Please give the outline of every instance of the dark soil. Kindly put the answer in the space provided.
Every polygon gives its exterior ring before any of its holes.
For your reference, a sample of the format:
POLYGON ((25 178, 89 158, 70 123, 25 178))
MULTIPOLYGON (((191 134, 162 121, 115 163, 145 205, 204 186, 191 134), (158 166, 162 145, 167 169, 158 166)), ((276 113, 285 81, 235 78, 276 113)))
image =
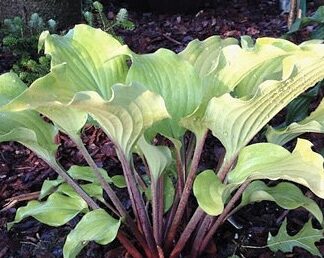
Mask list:
MULTIPOLYGON (((272 36, 279 37, 287 30, 286 25, 287 16, 280 14, 277 1, 225 1, 221 4, 206 3, 204 8, 200 11, 192 14, 173 14, 173 15, 136 12, 129 9, 130 18, 136 25, 136 29, 132 31, 118 31, 128 45, 134 50, 141 53, 152 52, 161 47, 169 48, 175 51, 180 51, 192 40, 196 38, 203 39, 216 34, 224 36, 238 37, 242 35, 250 35, 255 38, 263 36, 272 36)), ((252 249, 243 246, 264 246, 269 232, 276 232, 284 218, 288 215, 290 229, 295 232, 301 228, 303 224, 309 217, 308 213, 301 209, 287 213, 272 203, 263 202, 258 204, 250 205, 238 212, 233 218, 238 227, 234 227, 232 223, 225 223, 215 237, 215 241, 217 248, 217 257, 226 257, 236 254, 242 257, 313 257, 305 251, 295 247, 293 254, 271 253, 269 249, 252 249)), ((31 218, 25 220, 17 225, 10 231, 6 231, 6 223, 13 220, 17 208, 26 204, 26 201, 19 201, 10 208, 0 213, 0 258, 23 257, 62 257, 62 248, 66 235, 76 225, 78 218, 74 219, 64 226, 59 228, 48 227, 31 218)), ((1 143, 0 148, 0 209, 14 197, 19 199, 22 195, 39 191, 44 179, 57 177, 55 173, 41 160, 30 151, 17 143, 1 143)), ((103 132, 88 126, 83 133, 83 139, 88 149, 99 166, 103 167, 112 175, 121 173, 121 168, 111 144, 103 132)), ((58 159, 65 168, 69 168, 73 164, 85 164, 84 160, 71 141, 64 135, 60 135, 59 140, 60 144, 58 159)), ((119 247, 117 242, 107 246, 100 246, 94 243, 88 244, 79 257, 123 257, 123 251, 114 248, 119 247)), ((219 142, 209 136, 200 165, 201 169, 210 168, 216 168, 217 164, 215 158, 223 151, 219 142)), ((15 60, 12 55, 0 48, 0 73, 8 71, 15 60)), ((324 140, 322 135, 312 134, 308 135, 318 151, 322 149, 324 140)), ((113 16, 122 5, 110 3, 109 16, 113 16)), ((206 251, 211 253, 208 257, 215 257, 215 246, 211 245, 206 251)), ((125 193, 121 193, 125 206, 129 207, 128 197, 125 193)), ((321 241, 319 247, 324 254, 324 245, 321 241)), ((324 208, 324 200, 318 200, 319 205, 324 208)))

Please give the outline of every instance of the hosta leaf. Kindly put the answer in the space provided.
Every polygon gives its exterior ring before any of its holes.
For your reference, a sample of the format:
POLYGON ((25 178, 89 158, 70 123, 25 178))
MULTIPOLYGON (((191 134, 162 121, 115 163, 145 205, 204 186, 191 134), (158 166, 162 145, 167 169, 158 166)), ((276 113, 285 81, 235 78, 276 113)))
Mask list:
POLYGON ((27 89, 20 95, 3 108, 10 111, 22 111, 32 109, 36 110, 49 118, 62 130, 69 135, 77 135, 87 120, 87 116, 86 112, 69 109, 62 104, 67 103, 73 98, 74 91, 67 86, 72 85, 66 73, 66 64, 53 67, 51 73, 37 80, 27 89))
POLYGON ((144 137, 145 136, 142 136, 137 143, 138 148, 142 155, 144 155, 146 161, 150 171, 152 179, 150 179, 156 183, 159 178, 165 170, 165 168, 171 164, 172 156, 171 157, 171 152, 169 148, 165 146, 155 146, 148 143, 144 137))
POLYGON ((231 160, 235 158, 241 148, 245 146, 253 137, 257 133, 258 133, 267 122, 293 99, 320 80, 324 78, 324 57, 308 56, 300 54, 285 59, 283 74, 283 81, 270 80, 261 84, 257 93, 253 98, 246 100, 234 98, 229 94, 225 94, 220 97, 214 97, 209 101, 205 114, 201 110, 197 110, 198 113, 184 119, 183 122, 190 130, 196 130, 194 125, 211 129, 214 136, 220 140, 226 149, 226 160, 231 160))
POLYGON ((315 87, 302 94, 295 99, 287 105, 287 113, 285 121, 285 125, 288 125, 294 122, 298 122, 307 117, 309 114, 308 110, 309 110, 311 104, 317 96, 318 96, 321 89, 321 83, 318 83, 315 87))
POLYGON ((136 142, 146 129, 150 127, 156 122, 169 117, 165 107, 163 99, 158 95, 145 89, 138 84, 133 83, 131 86, 117 85, 114 88, 114 96, 110 101, 106 101, 99 96, 96 92, 81 92, 77 94, 69 105, 70 106, 79 110, 86 111, 97 121, 108 136, 118 147, 122 149, 126 156, 129 158, 133 147, 136 142))
MULTIPOLYGON (((32 111, 14 112, 0 112, 1 121, 0 126, 0 141, 17 141, 24 145, 36 153, 41 158, 48 162, 52 162, 55 158, 55 154, 58 146, 54 142, 55 135, 57 134, 57 130, 50 124, 45 122, 38 113, 32 111)), ((0 76, 0 105, 4 105, 23 92, 27 88, 20 80, 17 75, 11 73, 7 73, 0 76)))
POLYGON ((202 85, 201 80, 191 64, 170 50, 165 49, 161 49, 152 54, 138 55, 134 53, 127 48, 124 48, 114 54, 127 55, 132 59, 132 64, 127 76, 127 82, 138 82, 148 89, 162 96, 165 102, 167 110, 170 115, 170 118, 155 125, 153 130, 153 135, 158 132, 170 138, 179 139, 184 133, 186 130, 179 125, 179 120, 193 112, 200 103, 202 98, 202 85))
POLYGON ((68 103, 78 91, 95 91, 105 99, 110 99, 112 95, 112 91, 111 87, 116 83, 125 81, 127 70, 128 69, 125 61, 125 57, 121 56, 110 59, 112 52, 121 47, 121 44, 111 36, 99 29, 95 29, 86 25, 78 25, 65 36, 51 35, 46 31, 41 35, 40 44, 45 44, 45 53, 51 55, 52 59, 51 70, 50 74, 34 82, 26 91, 7 107, 7 110, 17 111, 27 109, 35 109, 51 119, 62 130, 70 136, 75 137, 87 121, 87 113, 79 110, 73 110, 61 105, 68 103))
MULTIPOLYGON (((219 71, 218 76, 221 86, 218 86, 224 89, 221 93, 223 94, 231 91, 235 89, 235 94, 240 97, 247 96, 253 96, 257 90, 257 86, 266 80, 272 79, 280 79, 280 71, 282 68, 282 60, 293 52, 299 50, 299 47, 288 41, 280 39, 264 38, 259 38, 256 42, 253 48, 242 48, 236 45, 234 45, 224 48, 223 53, 224 57, 223 68, 219 71)), ((214 96, 220 96, 220 94, 214 96)))
POLYGON ((120 225, 120 220, 117 220, 110 216, 107 212, 102 209, 97 209, 86 214, 82 218, 75 228, 75 229, 71 231, 67 237, 63 250, 64 258, 73 258, 77 256, 84 246, 86 246, 89 241, 94 241, 99 244, 105 245, 111 242, 116 238, 120 225))
MULTIPOLYGON (((94 183, 99 184, 99 180, 98 179, 93 172, 92 168, 87 166, 81 167, 83 166, 78 166, 72 165, 68 171, 67 171, 69 175, 73 178, 77 180, 83 180, 85 181, 94 183)), ((101 168, 99 168, 99 170, 104 179, 109 183, 112 183, 112 179, 110 178, 105 170, 101 168)))
POLYGON ((179 56, 190 62, 194 67, 199 76, 203 82, 203 86, 204 96, 208 101, 211 96, 219 95, 222 89, 219 89, 219 83, 218 79, 217 74, 223 65, 219 64, 220 60, 223 56, 221 56, 223 48, 230 45, 237 45, 238 43, 237 39, 231 38, 222 39, 218 36, 212 36, 203 41, 195 40, 190 42, 186 48, 179 54, 179 56))
POLYGON ((54 193, 49 196, 47 200, 43 202, 36 201, 32 201, 28 202, 27 206, 21 207, 17 210, 14 222, 8 223, 8 228, 11 228, 13 224, 18 223, 25 218, 31 216, 43 223, 52 226, 60 226, 66 223, 74 217, 81 212, 87 211, 87 204, 81 197, 77 196, 72 197, 68 196, 58 193, 54 193))
MULTIPOLYGON (((105 202, 103 196, 103 190, 101 186, 97 184, 91 183, 89 184, 80 184, 80 185, 85 192, 91 197, 94 197, 102 202, 105 202)), ((57 188, 56 192, 64 194, 74 198, 74 197, 78 197, 79 195, 71 186, 65 183, 63 183, 57 188)))
POLYGON ((307 187, 319 197, 324 198, 324 179, 323 158, 320 154, 313 152, 311 148, 312 144, 308 141, 303 139, 298 139, 296 147, 292 153, 282 147, 281 146, 269 143, 261 143, 250 145, 242 149, 239 155, 236 167, 228 174, 228 183, 241 184, 246 180, 265 179, 269 179, 274 180, 283 179, 298 183, 307 187))
MULTIPOLYGON (((100 183, 98 179, 95 175, 90 167, 72 166, 67 172, 73 179, 85 181, 93 183, 88 185, 82 185, 83 189, 89 194, 98 198, 98 196, 102 196, 102 191, 99 191, 98 187, 100 187, 100 183), (93 184, 94 190, 99 194, 93 194, 91 190, 87 191, 88 187, 90 189, 93 184)), ((41 199, 53 192, 58 186, 64 182, 62 178, 58 177, 57 179, 53 180, 45 180, 42 186, 40 193, 39 199, 41 199)), ((110 178, 107 173, 104 169, 98 169, 103 177, 108 183, 112 183, 116 186, 120 188, 126 187, 126 185, 124 177, 120 175, 117 175, 110 178)))
POLYGON ((223 39, 219 36, 212 36, 202 41, 198 40, 198 39, 191 41, 188 45, 183 51, 179 53, 179 56, 191 63, 198 72, 199 76, 202 77, 206 76, 217 67, 220 54, 222 49, 229 45, 237 45, 238 41, 234 38, 229 38, 223 39))
POLYGON ((53 192, 58 186, 64 182, 65 181, 61 178, 59 178, 55 180, 45 180, 42 185, 41 192, 40 190, 39 198, 37 199, 41 200, 53 192))
POLYGON ((296 185, 286 182, 279 183, 278 185, 272 187, 268 187, 264 182, 260 181, 254 181, 247 187, 243 193, 241 202, 238 208, 240 208, 250 203, 263 201, 265 200, 274 202, 282 208, 291 210, 300 207, 304 208, 314 215, 317 220, 321 223, 323 222, 323 215, 321 210, 315 201, 305 196, 303 193, 296 185))
POLYGON ((99 29, 92 28, 91 26, 82 24, 77 25, 64 36, 55 35, 51 35, 47 32, 43 32, 40 38, 40 44, 44 44, 45 48, 45 54, 51 55, 51 64, 52 68, 57 65, 66 64, 66 72, 70 84, 65 86, 66 90, 74 94, 75 92, 92 90, 97 92, 106 100, 110 99, 112 95, 111 86, 117 83, 125 82, 126 73, 128 69, 125 60, 125 56, 119 56, 109 60, 115 50, 122 46, 119 41, 112 36, 99 29))
POLYGON ((223 193, 226 187, 219 179, 215 173, 211 170, 207 170, 200 173, 196 178, 193 185, 193 191, 198 203, 200 208, 208 214, 212 216, 220 215, 224 208, 223 193))
POLYGON ((120 175, 114 175, 116 176, 112 176, 111 179, 114 185, 119 188, 123 188, 127 187, 126 181, 124 176, 120 175))
POLYGON ((323 237, 323 230, 313 229, 311 220, 308 221, 300 231, 296 234, 292 236, 288 235, 286 227, 287 227, 287 219, 282 224, 277 235, 275 237, 269 233, 267 245, 273 252, 281 251, 285 253, 286 252, 292 252, 294 247, 300 247, 306 250, 312 254, 318 256, 323 257, 319 251, 315 245, 315 241, 316 242, 320 241, 323 237))
POLYGON ((288 127, 280 129, 276 129, 269 127, 266 133, 267 140, 270 142, 275 143, 280 145, 284 145, 286 143, 302 134, 307 132, 322 133, 324 132, 324 100, 322 100, 320 104, 316 109, 316 110, 303 120, 297 123, 291 123, 288 127))

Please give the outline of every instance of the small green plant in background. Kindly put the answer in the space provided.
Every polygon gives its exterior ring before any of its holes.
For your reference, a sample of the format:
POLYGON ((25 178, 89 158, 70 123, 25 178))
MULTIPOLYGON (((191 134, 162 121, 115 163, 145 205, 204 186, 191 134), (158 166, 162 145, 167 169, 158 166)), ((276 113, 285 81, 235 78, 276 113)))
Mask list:
POLYGON ((310 34, 310 38, 313 39, 318 39, 323 40, 324 38, 324 6, 320 6, 313 15, 308 17, 306 16, 301 17, 296 19, 290 28, 286 36, 288 37, 298 32, 304 28, 308 26, 312 26, 314 28, 313 29, 310 34))
MULTIPOLYGON (((301 191, 296 184, 304 186, 320 198, 324 198, 324 180, 323 157, 312 150, 312 143, 305 139, 298 139, 293 151, 288 151, 283 144, 309 131, 324 132, 324 100, 310 115, 298 122, 287 125, 289 129, 281 133, 266 132, 268 142, 250 143, 275 115, 299 95, 312 87, 324 78, 324 45, 316 41, 308 41, 298 45, 283 39, 261 38, 254 43, 250 37, 242 37, 240 41, 233 38, 223 39, 215 35, 203 41, 194 40, 179 54, 163 48, 151 54, 137 54, 103 31, 86 25, 78 25, 63 37, 45 32, 40 37, 40 42, 52 59, 50 73, 35 81, 28 89, 13 72, 0 75, 0 141, 18 141, 32 150, 60 175, 56 180, 48 180, 43 183, 39 200, 30 202, 17 210, 16 217, 9 227, 30 216, 50 226, 61 226, 79 214, 83 217, 68 235, 63 250, 65 258, 75 257, 90 240, 105 246, 116 238, 130 255, 136 258, 145 257, 176 257, 189 255, 194 258, 201 256, 207 245, 222 224, 239 209, 247 204, 264 200, 272 201, 288 210, 303 207, 322 225, 324 216, 318 205, 301 191), (81 140, 81 131, 88 120, 89 115, 113 142, 122 167, 121 175, 116 178, 109 176, 109 172, 97 166, 81 140), (65 171, 56 159, 57 146, 54 139, 59 130, 67 134, 76 145, 90 166, 84 167, 72 167, 65 171), (222 144, 225 152, 225 157, 218 157, 218 169, 199 170, 199 162, 209 130, 222 144), (127 188, 131 204, 131 210, 126 209, 114 190, 114 186, 127 188), (167 145, 154 144, 156 135, 162 136, 172 143, 167 145), (273 186, 263 183, 262 179, 287 181, 273 186), (143 172, 134 163, 134 154, 142 160, 143 172), (39 114, 49 117, 54 124, 46 123, 39 114), (188 145, 184 134, 191 135, 188 145)), ((277 236, 269 237, 268 246, 273 250, 290 251, 292 246, 301 246, 316 255, 320 252, 314 246, 314 242, 321 238, 322 230, 316 231, 309 222, 303 230, 290 238, 289 248, 281 243, 286 234, 284 223, 277 236), (316 236, 306 243, 298 240, 315 232, 316 236)))
POLYGON ((13 65, 12 70, 19 75, 20 79, 28 85, 30 85, 33 81, 49 72, 50 57, 42 56, 38 54, 38 40, 40 33, 46 29, 52 32, 56 32, 57 23, 51 19, 46 24, 43 20, 37 13, 31 14, 31 17, 27 24, 23 21, 21 17, 17 17, 10 19, 4 19, 2 32, 3 36, 2 43, 3 47, 7 48, 17 59, 16 63, 13 65))
POLYGON ((92 0, 88 0, 84 5, 86 9, 83 11, 83 15, 88 25, 95 27, 99 27, 106 32, 112 35, 122 42, 122 38, 115 33, 115 29, 120 28, 126 30, 133 30, 135 27, 134 23, 128 19, 128 12, 125 8, 121 8, 113 20, 109 20, 105 14, 103 5, 98 1, 93 2, 92 0))

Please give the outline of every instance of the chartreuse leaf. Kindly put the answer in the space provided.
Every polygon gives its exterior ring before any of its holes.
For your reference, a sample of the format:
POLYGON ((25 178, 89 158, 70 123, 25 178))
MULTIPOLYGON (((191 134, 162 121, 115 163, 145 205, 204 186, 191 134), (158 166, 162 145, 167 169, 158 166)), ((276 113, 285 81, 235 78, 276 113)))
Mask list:
MULTIPOLYGON (((70 168, 67 172, 72 178, 77 180, 81 180, 94 183, 95 184, 100 185, 100 183, 98 179, 94 174, 92 168, 87 166, 84 167, 80 166, 76 166, 74 165, 70 167, 70 168)), ((118 188, 122 188, 126 187, 125 179, 124 176, 120 175, 116 175, 111 177, 109 177, 106 170, 102 168, 99 168, 98 170, 106 181, 113 184, 118 188)))
MULTIPOLYGON (((103 196, 103 190, 101 186, 97 184, 91 183, 87 184, 80 184, 80 185, 85 192, 91 197, 94 197, 102 202, 105 202, 103 196)), ((78 194, 71 186, 66 183, 62 183, 57 189, 56 192, 61 193, 67 195, 71 197, 77 197, 78 195, 78 194)))
POLYGON ((242 147, 244 147, 262 128, 267 122, 293 99, 320 80, 324 78, 324 58, 313 55, 307 55, 303 52, 298 52, 294 55, 289 57, 284 60, 283 75, 283 80, 279 81, 272 80, 266 81, 259 86, 259 89, 252 99, 246 100, 234 98, 229 94, 225 94, 220 97, 215 97, 210 100, 205 111, 199 109, 193 114, 181 122, 189 129, 195 131, 197 126, 201 128, 205 127, 211 129, 213 135, 221 141, 226 150, 226 161, 234 159, 242 147))
POLYGON ((41 200, 53 192, 54 192, 55 189, 65 181, 61 178, 57 178, 56 180, 45 180, 42 185, 42 186, 38 199, 41 200))
POLYGON ((119 188, 123 188, 127 187, 125 177, 121 175, 114 175, 116 176, 112 176, 111 178, 113 182, 114 185, 119 188))
POLYGON ((221 182, 213 170, 205 170, 198 175, 195 180, 193 186, 193 191, 198 203, 200 208, 210 215, 215 216, 220 215, 224 208, 223 194, 225 190, 226 186, 221 182))
POLYGON ((141 154, 144 156, 150 171, 151 175, 151 179, 155 184, 165 170, 165 168, 171 164, 172 159, 171 152, 169 148, 165 146, 156 146, 148 143, 144 137, 145 136, 142 136, 137 143, 137 146, 141 154))
POLYGON ((70 107, 87 112, 98 122, 103 130, 114 143, 116 145, 124 152, 127 158, 130 158, 132 148, 139 138, 144 133, 145 129, 149 128, 156 122, 169 117, 169 115, 165 107, 162 97, 152 92, 147 90, 137 83, 133 83, 131 86, 119 85, 114 86, 114 97, 109 101, 107 101, 102 98, 95 92, 81 92, 77 94, 69 105, 70 107))
POLYGON ((47 200, 43 202, 36 201, 32 201, 28 202, 27 206, 19 208, 16 213, 15 220, 7 225, 9 229, 14 224, 18 223, 25 218, 31 216, 43 223, 52 226, 59 226, 63 225, 73 218, 81 212, 87 211, 88 207, 86 202, 78 195, 74 195, 73 197, 64 195, 59 193, 54 193, 49 196, 47 200))
MULTIPOLYGON (((17 141, 24 145, 36 153, 42 159, 49 163, 53 163, 55 160, 55 154, 58 146, 53 142, 57 131, 51 124, 47 123, 40 117, 38 113, 32 111, 14 112, 0 112, 1 121, 0 126, 0 141, 17 141)), ((23 92, 27 88, 15 73, 7 73, 0 76, 0 106, 4 105, 23 92)))
POLYGON ((107 100, 111 98, 112 94, 111 86, 117 83, 121 83, 125 82, 125 78, 128 70, 124 55, 110 59, 114 51, 122 46, 119 41, 112 36, 106 33, 100 29, 96 29, 85 24, 77 25, 64 36, 55 35, 51 35, 47 32, 43 32, 40 38, 40 44, 44 44, 45 48, 45 54, 51 55, 51 64, 52 68, 58 65, 65 64, 66 68, 66 73, 71 84, 65 86, 66 90, 75 93, 81 91, 85 91, 92 90, 98 92, 103 98, 107 100))
MULTIPOLYGON (((39 197, 40 200, 43 199, 54 191, 58 193, 62 193, 69 196, 73 197, 77 195, 78 195, 73 188, 62 180, 62 179, 59 178, 55 180, 45 180, 42 186, 39 197)), ((98 184, 93 183, 89 183, 87 184, 80 184, 81 187, 90 197, 94 197, 102 202, 106 202, 105 201, 103 197, 103 191, 102 187, 98 184)))
POLYGON ((105 245, 111 242, 116 238, 121 222, 120 220, 117 220, 110 216, 107 212, 102 209, 98 209, 93 211, 89 212, 84 216, 82 218, 75 228, 68 235, 65 243, 63 248, 63 252, 64 258, 72 258, 76 257, 83 248, 90 241, 94 241, 99 244, 105 245))
POLYGON ((274 180, 283 179, 303 185, 307 187, 319 197, 324 198, 324 179, 323 158, 320 154, 313 152, 311 148, 312 144, 308 141, 303 139, 298 139, 297 144, 292 153, 280 146, 270 143, 261 143, 250 145, 242 149, 239 155, 237 163, 235 167, 228 175, 228 183, 241 184, 246 180, 265 179, 269 179, 274 180))
POLYGON ((294 247, 300 247, 306 250, 312 254, 318 256, 322 257, 322 256, 318 249, 315 245, 315 241, 316 242, 320 241, 323 237, 323 230, 313 229, 311 220, 308 221, 304 226, 296 235, 290 236, 287 232, 287 219, 282 224, 277 235, 275 237, 269 233, 267 245, 273 252, 281 251, 285 253, 288 252, 292 252, 294 247))
POLYGON ((315 111, 311 113, 308 117, 297 123, 296 122, 289 125, 288 127, 280 129, 276 129, 269 127, 266 133, 267 140, 270 142, 275 143, 280 145, 284 145, 286 143, 302 134, 307 132, 322 133, 324 132, 324 100, 322 100, 320 104, 315 111))
MULTIPOLYGON (((83 166, 78 166, 72 165, 68 171, 67 171, 69 175, 73 178, 77 180, 82 180, 93 183, 100 184, 99 180, 98 179, 94 174, 92 171, 92 168, 87 166, 81 167, 83 166)), ((99 168, 99 170, 102 176, 108 183, 112 183, 112 179, 110 178, 105 170, 101 168, 99 168)))
POLYGON ((260 181, 255 181, 250 183, 243 193, 241 202, 237 208, 238 209, 250 203, 264 201, 266 200, 275 202, 276 204, 285 209, 295 209, 300 207, 304 208, 314 215, 314 216, 321 224, 323 221, 323 215, 321 210, 315 201, 305 196, 301 190, 295 185, 291 183, 285 182, 279 183, 278 185, 271 187, 267 186, 264 182, 260 181))
MULTIPOLYGON (((100 183, 98 179, 94 174, 91 167, 74 166, 75 165, 70 167, 70 168, 67 172, 73 179, 85 181, 93 183, 94 184, 90 184, 82 185, 82 188, 90 195, 95 196, 98 200, 98 196, 102 196, 102 191, 99 191, 98 187, 100 187, 100 183), (94 191, 91 190, 92 186, 94 191)), ((53 180, 45 180, 42 186, 40 193, 39 199, 43 199, 46 196, 53 192, 58 186, 64 182, 63 178, 58 177, 57 179, 53 180)), ((124 177, 120 175, 117 175, 110 178, 107 173, 104 169, 98 169, 103 177, 108 183, 112 183, 116 186, 120 188, 126 187, 124 177)))
POLYGON ((128 55, 131 59, 132 63, 126 79, 127 82, 138 82, 150 90, 162 96, 165 102, 167 110, 171 117, 156 124, 150 131, 153 136, 158 132, 170 138, 178 139, 184 134, 185 129, 179 125, 179 120, 193 112, 200 103, 203 95, 202 82, 192 65, 172 51, 165 49, 160 49, 154 53, 141 55, 136 54, 126 47, 115 52, 116 55, 128 55))
POLYGON ((220 39, 222 38, 218 36, 212 36, 203 41, 195 40, 191 41, 188 45, 179 55, 181 57, 191 63, 201 79, 202 79, 203 83, 204 96, 207 101, 212 97, 210 96, 219 95, 222 90, 219 86, 219 80, 217 76, 215 76, 223 66, 220 60, 223 60, 224 56, 222 55, 222 51, 224 47, 231 45, 238 45, 238 41, 233 38, 220 39))
POLYGON ((68 103, 78 91, 96 91, 102 98, 107 100, 111 98, 112 94, 112 87, 115 83, 124 82, 128 68, 125 61, 125 57, 121 56, 110 59, 112 52, 121 47, 120 43, 110 35, 98 29, 85 25, 76 25, 74 29, 70 30, 66 36, 51 35, 47 32, 43 33, 40 38, 40 46, 45 44, 45 53, 51 55, 51 72, 41 79, 37 80, 20 96, 7 106, 7 110, 16 111, 28 109, 35 109, 51 119, 59 128, 73 138, 77 137, 80 130, 88 120, 86 111, 74 110, 62 105, 68 103))
POLYGON ((220 82, 216 86, 220 88, 218 94, 214 94, 214 96, 219 96, 225 93, 232 92, 235 88, 235 94, 240 97, 247 96, 253 96, 257 90, 258 86, 264 81, 270 79, 279 79, 278 75, 282 69, 282 60, 286 57, 295 53, 296 52, 301 51, 298 46, 286 40, 270 38, 261 38, 256 40, 255 46, 247 48, 236 45, 231 45, 223 49, 221 58, 219 62, 219 71, 215 74, 220 82))

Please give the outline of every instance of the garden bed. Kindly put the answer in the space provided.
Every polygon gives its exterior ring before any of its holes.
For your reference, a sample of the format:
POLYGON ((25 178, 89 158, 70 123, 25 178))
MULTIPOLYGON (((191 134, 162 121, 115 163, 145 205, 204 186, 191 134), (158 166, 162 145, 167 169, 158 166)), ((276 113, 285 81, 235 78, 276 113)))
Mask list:
MULTIPOLYGON (((172 15, 134 12, 129 10, 130 19, 135 23, 136 29, 132 31, 116 31, 134 51, 141 53, 150 53, 161 47, 169 48, 177 52, 183 50, 187 43, 196 38, 203 39, 216 34, 226 37, 238 37, 242 35, 250 35, 255 38, 263 36, 280 37, 286 30, 286 15, 280 15, 276 1, 257 1, 250 3, 243 1, 230 1, 222 6, 213 6, 209 3, 206 7, 197 13, 184 15, 180 14, 172 15)), ((46 164, 27 149, 16 143, 1 143, 0 148, 0 208, 11 201, 12 207, 0 213, 0 257, 61 257, 63 245, 67 234, 76 224, 79 218, 75 218, 65 226, 57 228, 48 227, 33 219, 27 219, 17 225, 10 231, 6 231, 6 223, 13 220, 17 208, 26 203, 23 199, 29 194, 39 191, 43 181, 48 178, 54 179, 57 175, 46 164)), ((264 246, 269 232, 276 232, 287 213, 269 201, 261 203, 247 206, 234 216, 234 223, 225 223, 215 238, 218 249, 210 245, 207 252, 214 258, 217 251, 217 257, 227 257, 234 254, 242 254, 246 257, 274 257, 269 249, 248 248, 243 246, 264 246)), ((83 133, 83 139, 90 153, 98 165, 106 169, 112 175, 121 173, 121 168, 112 145, 102 131, 93 127, 87 127, 83 133)), ((66 136, 61 134, 57 140, 61 143, 58 154, 58 159, 64 168, 68 168, 74 164, 82 165, 86 163, 74 145, 66 136)), ((81 253, 79 257, 124 257, 123 249, 118 249, 118 241, 106 246, 101 246, 91 242, 81 253)), ((221 144, 211 137, 207 142, 200 163, 200 169, 215 168, 214 156, 221 151, 221 144)), ((287 214, 290 221, 289 227, 293 233, 298 231, 308 219, 308 213, 302 209, 298 209, 287 214)), ((0 73, 6 72, 15 60, 7 51, 0 50, 0 73)), ((324 146, 324 139, 322 135, 309 133, 308 137, 313 142, 317 151, 321 150, 324 146)), ((293 257, 313 257, 303 250, 295 248, 293 257)), ((120 191, 124 206, 128 209, 130 205, 126 192, 120 191)), ((112 15, 121 7, 115 4, 109 10, 112 15)), ((324 243, 319 243, 320 250, 324 253, 324 243)), ((323 210, 324 201, 316 199, 323 210)), ((283 254, 277 252, 276 257, 288 257, 283 254)))

